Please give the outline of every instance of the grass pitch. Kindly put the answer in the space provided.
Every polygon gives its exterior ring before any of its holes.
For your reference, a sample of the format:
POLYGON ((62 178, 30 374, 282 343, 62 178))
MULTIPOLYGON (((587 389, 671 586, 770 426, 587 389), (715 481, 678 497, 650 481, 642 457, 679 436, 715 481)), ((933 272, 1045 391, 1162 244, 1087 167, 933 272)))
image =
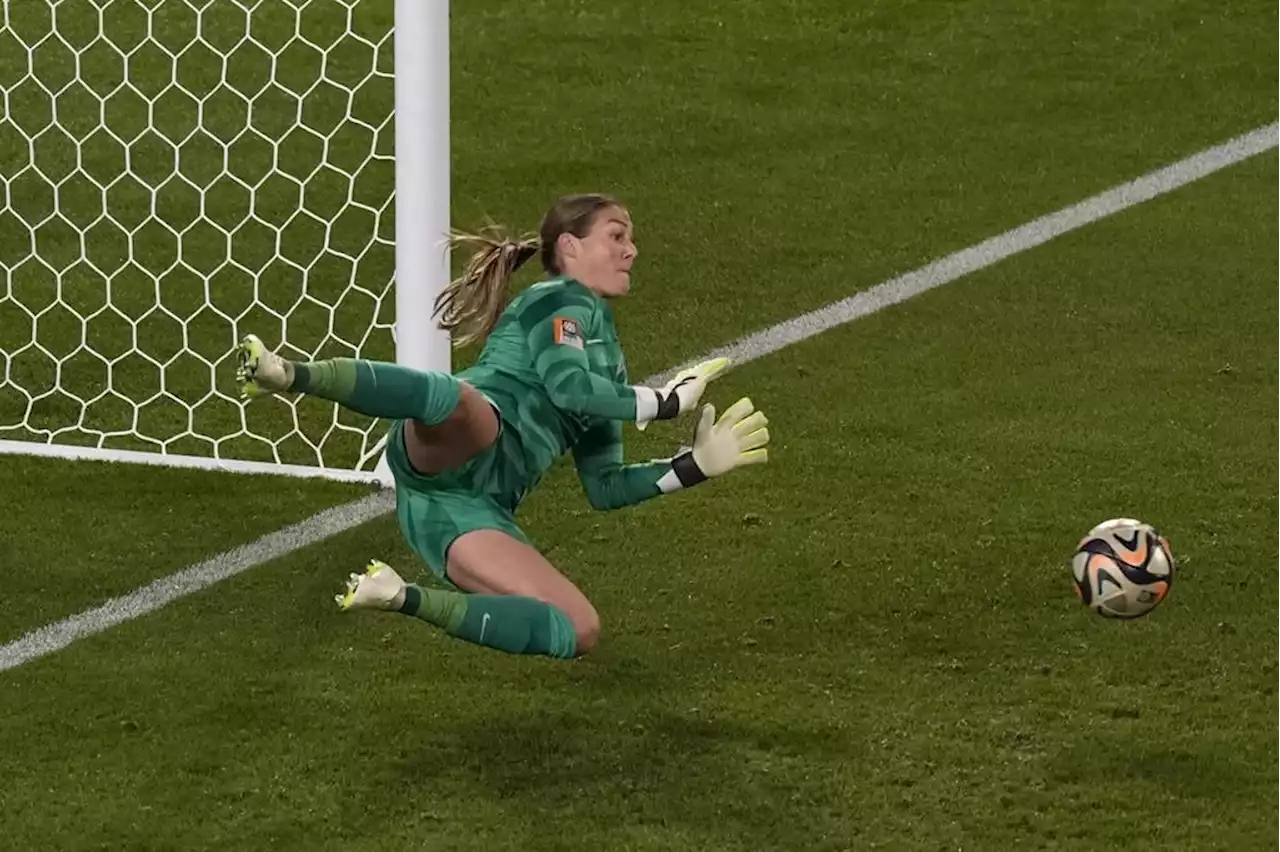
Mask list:
MULTIPOLYGON (((666 850, 855 849, 1269 850, 1277 781, 1275 620, 1277 508, 1275 153, 1269 153, 896 307, 739 369, 712 386, 719 405, 748 393, 771 417, 771 465, 620 513, 592 514, 563 465, 521 512, 526 529, 601 609, 606 637, 598 654, 572 664, 508 657, 455 642, 408 618, 337 615, 330 596, 372 555, 416 571, 389 517, 262 567, 0 677, 0 803, 7 842, 20 849, 666 850), (1090 525, 1121 514, 1156 523, 1171 539, 1179 571, 1169 598, 1150 618, 1120 625, 1091 617, 1072 596, 1067 558, 1090 525)), ((608 188, 632 204, 642 253, 636 292, 618 316, 637 378, 795 313, 821 305, 1274 119, 1275 9, 1256 4, 970 4, 737 4, 725 11, 672 3, 563 10, 497 2, 455 10, 456 218, 530 225, 560 191, 608 188)), ((0 459, 0 470, 22 496, 4 518, 7 639, 34 625, 360 493, 349 487, 0 459), (108 494, 143 495, 130 511, 108 494)), ((662 425, 628 437, 631 458, 664 455, 686 438, 684 426, 662 425)))

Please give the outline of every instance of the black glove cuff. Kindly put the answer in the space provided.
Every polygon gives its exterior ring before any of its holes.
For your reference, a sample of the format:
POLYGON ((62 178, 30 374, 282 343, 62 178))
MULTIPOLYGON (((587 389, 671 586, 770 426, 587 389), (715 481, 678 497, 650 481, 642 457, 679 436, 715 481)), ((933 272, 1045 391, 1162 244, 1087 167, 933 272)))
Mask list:
POLYGON ((680 400, 676 391, 683 385, 692 379, 686 378, 674 386, 668 394, 664 395, 657 391, 658 401, 658 410, 654 418, 656 420, 667 420, 676 418, 680 412, 680 400))
POLYGON ((707 480, 707 476, 698 466, 693 457, 692 450, 679 455, 672 459, 672 470, 684 488, 691 487, 707 480))

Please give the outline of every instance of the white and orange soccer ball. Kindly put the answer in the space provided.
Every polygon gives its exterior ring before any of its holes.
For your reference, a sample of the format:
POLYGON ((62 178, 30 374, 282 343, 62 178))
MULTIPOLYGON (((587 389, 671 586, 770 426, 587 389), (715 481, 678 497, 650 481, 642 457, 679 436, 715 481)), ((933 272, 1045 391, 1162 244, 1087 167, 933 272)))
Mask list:
POLYGON ((1134 519, 1119 518, 1106 521, 1094 527, 1080 542, 1072 560, 1076 594, 1084 605, 1101 616, 1118 619, 1133 619, 1146 615, 1168 596, 1174 577, 1175 563, 1168 541, 1153 526, 1134 519))

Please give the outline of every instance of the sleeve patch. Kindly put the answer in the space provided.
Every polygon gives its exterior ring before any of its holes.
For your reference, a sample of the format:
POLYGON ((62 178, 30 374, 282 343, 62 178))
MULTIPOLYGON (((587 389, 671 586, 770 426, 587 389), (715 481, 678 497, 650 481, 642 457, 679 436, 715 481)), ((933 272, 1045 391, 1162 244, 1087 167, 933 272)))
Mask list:
POLYGON ((585 349, 585 341, 579 324, 576 320, 566 317, 556 317, 553 321, 553 342, 558 345, 566 345, 581 350, 585 349))

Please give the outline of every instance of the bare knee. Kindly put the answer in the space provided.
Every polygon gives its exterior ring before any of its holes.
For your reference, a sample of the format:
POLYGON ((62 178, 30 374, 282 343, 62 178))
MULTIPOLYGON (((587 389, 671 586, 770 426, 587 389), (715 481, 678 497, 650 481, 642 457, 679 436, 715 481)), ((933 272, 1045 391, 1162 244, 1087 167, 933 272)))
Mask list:
POLYGON ((574 632, 577 655, 586 654, 598 644, 601 628, 599 614, 588 598, 534 548, 504 532, 491 529, 480 529, 465 533, 454 542, 448 553, 448 577, 458 587, 474 594, 523 596, 535 599, 554 607, 569 623, 574 632))
POLYGON ((601 628, 599 614, 588 602, 581 612, 575 613, 571 619, 575 632, 577 653, 581 655, 590 651, 597 645, 601 628))

